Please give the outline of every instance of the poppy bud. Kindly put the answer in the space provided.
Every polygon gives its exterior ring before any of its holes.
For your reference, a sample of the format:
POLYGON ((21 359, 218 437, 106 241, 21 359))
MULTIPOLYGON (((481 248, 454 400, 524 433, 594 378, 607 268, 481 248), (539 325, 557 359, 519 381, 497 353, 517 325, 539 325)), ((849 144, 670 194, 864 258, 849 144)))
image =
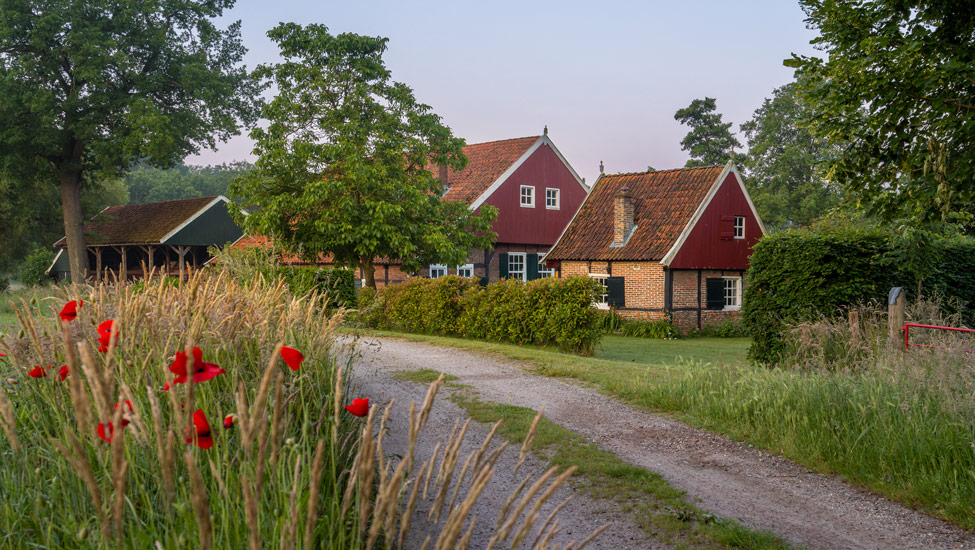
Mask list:
POLYGON ((285 446, 294 446, 295 444, 295 440, 296 439, 288 437, 285 442, 285 446))
POLYGON ((77 536, 77 537, 79 541, 83 541, 87 538, 88 532, 88 531, 87 527, 83 527, 78 531, 77 536))
POLYGON ((40 475, 41 473, 41 469, 39 468, 35 468, 34 471, 35 475, 40 475))
POLYGON ((24 336, 24 330, 22 329, 20 329, 18 333, 18 339, 22 339, 24 336))

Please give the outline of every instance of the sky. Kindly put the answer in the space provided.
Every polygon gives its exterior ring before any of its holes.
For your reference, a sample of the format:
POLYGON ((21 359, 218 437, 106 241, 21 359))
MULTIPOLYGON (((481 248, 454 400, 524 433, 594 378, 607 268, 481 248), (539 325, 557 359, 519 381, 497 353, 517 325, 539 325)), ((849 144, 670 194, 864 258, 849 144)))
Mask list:
MULTIPOLYGON (((278 61, 277 49, 265 33, 280 22, 325 24, 333 34, 348 32, 389 38, 385 60, 394 80, 410 85, 418 100, 431 106, 456 135, 474 143, 541 134, 546 125, 551 139, 578 173, 592 185, 603 161, 607 173, 682 167, 689 156, 679 146, 688 129, 673 119, 674 112, 697 98, 714 97, 725 121, 737 132, 774 89, 793 80, 793 72, 781 63, 793 54, 816 54, 810 43, 816 33, 807 29, 797 0, 661 0, 585 2, 568 1, 442 1, 344 0, 294 1, 240 0, 222 17, 224 24, 241 19, 247 68, 278 61)), ((187 164, 212 164, 253 159, 250 139, 244 135, 187 159, 187 164)))

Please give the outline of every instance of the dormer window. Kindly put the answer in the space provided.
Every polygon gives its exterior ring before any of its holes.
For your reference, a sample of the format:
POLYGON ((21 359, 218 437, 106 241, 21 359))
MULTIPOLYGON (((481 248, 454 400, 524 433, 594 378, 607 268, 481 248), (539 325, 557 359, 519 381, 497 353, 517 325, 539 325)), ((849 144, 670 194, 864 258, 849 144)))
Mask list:
POLYGON ((535 208, 535 186, 530 186, 522 185, 520 188, 520 203, 521 207, 530 208, 535 208))
POLYGON ((734 239, 744 239, 745 235, 745 216, 735 216, 734 221, 734 239))

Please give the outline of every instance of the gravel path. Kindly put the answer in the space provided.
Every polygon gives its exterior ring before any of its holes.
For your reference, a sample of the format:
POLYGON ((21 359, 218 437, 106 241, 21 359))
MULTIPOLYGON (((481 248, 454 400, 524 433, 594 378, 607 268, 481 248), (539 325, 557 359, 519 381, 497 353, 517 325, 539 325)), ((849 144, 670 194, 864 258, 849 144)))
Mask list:
MULTIPOLYGON (((975 549, 975 535, 846 483, 835 477, 813 473, 783 458, 652 413, 636 410, 591 390, 554 379, 530 374, 518 363, 444 347, 392 339, 363 339, 358 343, 361 356, 354 371, 355 382, 368 391, 382 391, 405 406, 416 397, 416 384, 390 383, 390 376, 394 371, 430 368, 457 376, 459 383, 473 386, 484 400, 538 409, 545 405, 545 417, 583 436, 628 462, 659 473, 673 486, 685 491, 699 507, 752 527, 773 531, 791 542, 809 548, 844 549, 975 549)), ((649 548, 628 532, 610 548, 649 548)), ((582 531, 590 531, 604 521, 583 517, 582 531)), ((452 426, 460 410, 446 410, 441 421, 452 426)))

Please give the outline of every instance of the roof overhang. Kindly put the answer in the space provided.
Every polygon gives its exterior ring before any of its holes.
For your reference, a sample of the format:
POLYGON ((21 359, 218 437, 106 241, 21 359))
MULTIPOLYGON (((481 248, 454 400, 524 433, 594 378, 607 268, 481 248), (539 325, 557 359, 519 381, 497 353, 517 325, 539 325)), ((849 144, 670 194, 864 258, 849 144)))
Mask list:
POLYGON ((748 205, 760 228, 763 236, 766 231, 763 223, 745 187, 739 171, 733 161, 729 160, 716 180, 712 185, 704 199, 698 207, 674 244, 660 262, 665 267, 669 266, 693 231, 696 225, 707 209, 714 197, 729 174, 733 174, 746 200, 748 205))

